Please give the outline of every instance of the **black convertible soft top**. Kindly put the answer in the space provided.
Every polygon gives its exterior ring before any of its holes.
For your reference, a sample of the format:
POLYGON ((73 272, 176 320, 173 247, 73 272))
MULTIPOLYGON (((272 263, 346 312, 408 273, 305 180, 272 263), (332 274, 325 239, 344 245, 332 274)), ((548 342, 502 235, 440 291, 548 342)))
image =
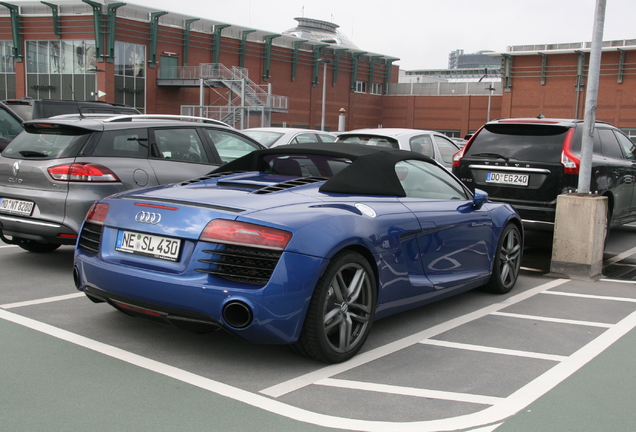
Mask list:
POLYGON ((312 144, 301 144, 287 145, 261 150, 257 150, 215 169, 212 173, 217 174, 226 172, 247 171, 266 171, 269 165, 264 159, 270 155, 321 155, 349 159, 352 163, 325 182, 318 190, 325 192, 352 194, 405 196, 404 190, 395 171, 395 164, 404 160, 419 160, 435 164, 431 158, 415 152, 388 148, 353 144, 333 143, 312 144))

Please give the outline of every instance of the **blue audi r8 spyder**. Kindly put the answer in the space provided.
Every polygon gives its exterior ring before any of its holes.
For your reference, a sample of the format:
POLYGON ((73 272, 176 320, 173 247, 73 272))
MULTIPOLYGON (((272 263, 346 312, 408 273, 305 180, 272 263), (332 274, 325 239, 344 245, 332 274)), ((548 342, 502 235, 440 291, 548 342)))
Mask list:
POLYGON ((512 289, 517 280, 523 249, 523 231, 518 213, 507 204, 489 202, 486 194, 477 189, 473 195, 456 177, 432 159, 414 152, 355 144, 288 145, 253 152, 215 170, 203 177, 171 185, 125 192, 97 201, 87 214, 75 252, 74 282, 94 302, 106 302, 125 313, 196 330, 225 329, 251 342, 289 344, 296 353, 324 362, 342 362, 354 356, 364 345, 374 320, 475 288, 503 294, 512 289))

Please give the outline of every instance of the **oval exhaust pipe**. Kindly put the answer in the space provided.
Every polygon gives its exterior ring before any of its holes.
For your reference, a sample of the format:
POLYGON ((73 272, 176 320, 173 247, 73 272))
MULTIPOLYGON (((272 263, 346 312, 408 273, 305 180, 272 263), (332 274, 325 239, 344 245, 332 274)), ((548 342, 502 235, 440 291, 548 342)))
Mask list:
POLYGON ((243 302, 239 301, 232 301, 224 306, 222 314, 223 314, 223 318, 228 325, 233 328, 240 329, 244 328, 250 325, 253 319, 253 314, 251 308, 243 302))

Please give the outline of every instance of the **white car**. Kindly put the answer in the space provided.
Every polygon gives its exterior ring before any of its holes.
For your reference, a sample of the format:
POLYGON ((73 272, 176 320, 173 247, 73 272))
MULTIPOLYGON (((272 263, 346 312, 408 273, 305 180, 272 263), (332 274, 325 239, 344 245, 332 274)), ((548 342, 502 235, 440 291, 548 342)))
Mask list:
POLYGON ((370 145, 396 148, 413 151, 426 155, 434 159, 444 166, 450 168, 452 164, 452 157, 461 148, 449 138, 443 134, 435 131, 398 128, 378 128, 376 129, 361 129, 340 133, 337 138, 336 142, 370 145))
POLYGON ((244 134, 255 140, 266 147, 273 147, 290 144, 332 142, 336 141, 336 135, 329 132, 307 129, 275 127, 264 127, 260 128, 251 128, 240 131, 244 134))

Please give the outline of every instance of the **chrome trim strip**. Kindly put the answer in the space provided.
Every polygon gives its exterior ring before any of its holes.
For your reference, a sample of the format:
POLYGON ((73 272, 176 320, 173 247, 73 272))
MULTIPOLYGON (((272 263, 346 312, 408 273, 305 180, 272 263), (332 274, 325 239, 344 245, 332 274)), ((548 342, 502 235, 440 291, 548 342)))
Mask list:
POLYGON ((57 224, 28 220, 15 218, 2 215, 0 215, 0 220, 5 220, 20 223, 29 224, 48 227, 61 228, 62 226, 57 224))
POLYGON ((506 166, 484 165, 469 165, 469 169, 480 169, 493 171, 497 170, 502 171, 520 172, 543 173, 548 174, 552 172, 548 169, 530 168, 512 167, 506 166))

